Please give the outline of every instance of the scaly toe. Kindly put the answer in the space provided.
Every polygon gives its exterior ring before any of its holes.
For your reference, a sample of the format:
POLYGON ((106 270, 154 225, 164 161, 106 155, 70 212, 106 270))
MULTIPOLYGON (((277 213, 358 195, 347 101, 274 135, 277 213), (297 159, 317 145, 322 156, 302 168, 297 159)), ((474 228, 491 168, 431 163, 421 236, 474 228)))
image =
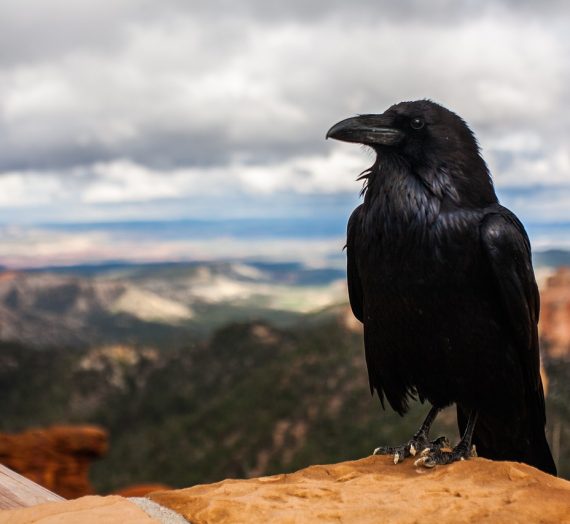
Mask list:
POLYGON ((422 466, 427 468, 431 468, 435 466, 436 465, 432 458, 428 456, 422 456, 414 462, 414 466, 417 467, 422 466))
POLYGON ((380 447, 375 448, 373 452, 373 455, 393 455, 401 451, 401 447, 380 446, 380 447))
POLYGON ((428 456, 429 457, 425 457, 425 459, 422 464, 423 467, 428 468, 430 469, 435 467, 437 464, 437 463, 433 458, 428 456))
POLYGON ((422 451, 421 457, 413 463, 416 466, 422 466, 428 468, 432 468, 438 465, 444 465, 459 461, 466 460, 477 455, 473 453, 473 448, 468 452, 463 446, 459 446, 450 451, 442 451, 441 449, 422 451))
POLYGON ((443 448, 450 448, 451 446, 450 442, 448 438, 444 436, 441 436, 431 442, 431 444, 430 449, 435 450, 443 448))
POLYGON ((415 457, 419 453, 422 458, 445 447, 449 447, 449 440, 445 437, 440 437, 431 442, 420 435, 416 435, 407 443, 401 446, 392 447, 390 446, 381 446, 374 449, 373 455, 392 455, 394 464, 402 463, 408 457, 415 457))

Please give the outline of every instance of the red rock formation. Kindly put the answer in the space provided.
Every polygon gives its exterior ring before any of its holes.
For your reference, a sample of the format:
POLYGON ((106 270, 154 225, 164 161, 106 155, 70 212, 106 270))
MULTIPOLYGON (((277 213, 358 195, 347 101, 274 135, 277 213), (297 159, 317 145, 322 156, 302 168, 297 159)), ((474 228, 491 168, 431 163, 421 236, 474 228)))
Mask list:
POLYGON ((163 491, 171 489, 170 487, 164 484, 138 484, 119 489, 114 492, 115 495, 119 495, 123 497, 143 497, 153 492, 158 491, 163 491))
POLYGON ((555 274, 548 278, 544 287, 541 291, 541 311, 539 329, 544 356, 553 359, 560 358, 570 358, 570 268, 564 267, 558 269, 555 274))
POLYGON ((93 493, 93 489, 88 478, 89 464, 106 453, 108 445, 108 436, 106 431, 98 427, 90 426, 54 426, 46 429, 36 429, 17 434, 0 434, 0 463, 54 492, 66 498, 74 498, 93 493))

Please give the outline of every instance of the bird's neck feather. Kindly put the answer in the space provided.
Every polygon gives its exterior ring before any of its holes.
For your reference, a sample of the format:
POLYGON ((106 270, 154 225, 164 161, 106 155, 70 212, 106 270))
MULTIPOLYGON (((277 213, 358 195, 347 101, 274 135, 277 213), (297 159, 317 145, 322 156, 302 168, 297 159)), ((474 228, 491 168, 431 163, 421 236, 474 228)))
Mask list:
POLYGON ((444 161, 427 159, 416 166, 397 154, 378 155, 375 164, 362 176, 366 179, 363 190, 364 205, 367 210, 385 214, 398 215, 400 220, 412 220, 417 221, 419 217, 428 222, 433 222, 441 212, 458 209, 480 209, 498 202, 487 168, 483 160, 478 156, 477 161, 466 162, 462 160, 444 161))

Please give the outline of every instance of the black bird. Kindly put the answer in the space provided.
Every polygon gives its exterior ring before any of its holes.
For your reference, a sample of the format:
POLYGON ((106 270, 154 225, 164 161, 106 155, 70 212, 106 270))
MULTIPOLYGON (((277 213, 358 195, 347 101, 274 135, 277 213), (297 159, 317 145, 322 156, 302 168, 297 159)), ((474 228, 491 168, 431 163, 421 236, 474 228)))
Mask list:
POLYGON ((472 131, 458 115, 429 100, 398 103, 379 115, 363 115, 341 121, 328 130, 327 137, 370 146, 377 155, 373 166, 362 174, 364 201, 350 216, 347 233, 347 262, 349 297, 353 313, 364 325, 364 343, 371 392, 376 391, 384 407, 384 398, 397 413, 404 415, 411 399, 427 400, 433 406, 418 432, 403 446, 377 448, 374 453, 393 454, 395 463, 421 451, 417 464, 430 467, 472 457, 475 444, 478 454, 491 459, 521 461, 555 475, 556 469, 545 435, 545 403, 539 368, 538 332, 539 297, 532 266, 530 244, 523 225, 513 213, 499 204, 490 175, 472 131), (462 439, 450 452, 444 449, 449 445, 445 437, 429 442, 429 429, 439 411, 455 402, 462 439))

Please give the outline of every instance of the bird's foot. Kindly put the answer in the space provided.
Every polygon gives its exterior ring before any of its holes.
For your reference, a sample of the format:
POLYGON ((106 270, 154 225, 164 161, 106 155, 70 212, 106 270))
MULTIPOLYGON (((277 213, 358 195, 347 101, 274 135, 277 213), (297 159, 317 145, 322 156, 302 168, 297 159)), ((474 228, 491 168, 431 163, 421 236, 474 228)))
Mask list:
POLYGON ((461 460, 467 460, 470 458, 477 456, 476 449, 474 445, 470 447, 460 443, 450 451, 443 451, 441 448, 434 451, 426 450, 422 451, 419 458, 414 463, 415 466, 422 466, 428 468, 432 468, 438 465, 446 465, 461 460))
POLYGON ((375 455, 393 455, 394 464, 401 462, 407 457, 414 456, 418 453, 426 454, 431 453, 435 453, 441 450, 441 449, 450 447, 449 440, 443 436, 438 438, 433 441, 429 441, 425 436, 420 435, 416 435, 407 443, 401 446, 392 447, 388 446, 382 446, 375 449, 373 453, 375 455))

